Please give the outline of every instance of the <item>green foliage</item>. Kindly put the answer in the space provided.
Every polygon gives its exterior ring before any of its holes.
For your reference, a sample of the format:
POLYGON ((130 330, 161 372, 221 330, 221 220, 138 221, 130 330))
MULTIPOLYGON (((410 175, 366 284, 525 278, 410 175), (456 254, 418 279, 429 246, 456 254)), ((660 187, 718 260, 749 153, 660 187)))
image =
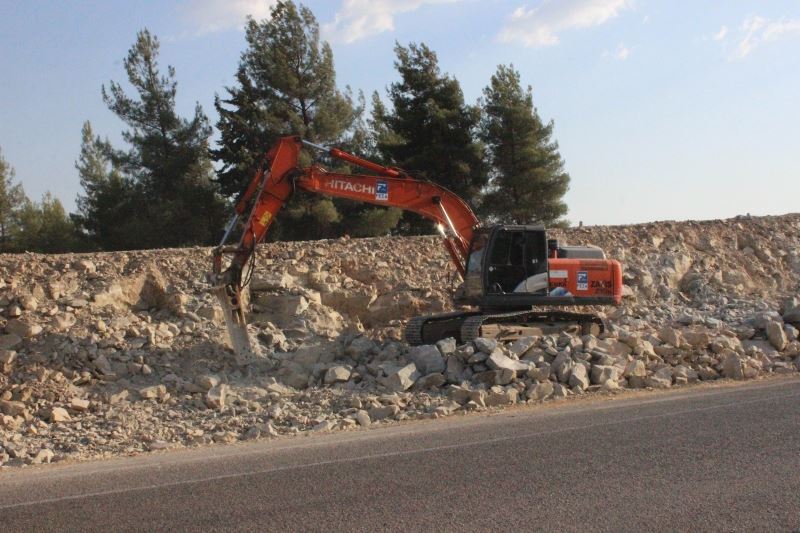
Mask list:
POLYGON ((60 201, 47 192, 39 203, 31 202, 25 194, 21 184, 14 184, 14 170, 0 154, 0 252, 14 252, 27 251, 47 253, 60 253, 74 250, 77 245, 75 226, 67 215, 60 201))
POLYGON ((550 225, 564 224, 562 218, 568 210, 562 198, 568 189, 570 180, 558 150, 558 143, 552 139, 554 123, 544 124, 533 104, 531 88, 522 89, 519 73, 510 66, 500 65, 491 79, 490 85, 484 89, 482 131, 481 135, 488 148, 491 167, 491 180, 482 207, 483 213, 494 222, 522 224, 540 222, 550 225))
POLYGON ((77 164, 85 194, 78 198, 78 211, 75 218, 85 237, 96 246, 106 249, 132 249, 212 243, 222 224, 225 206, 212 180, 213 170, 208 154, 208 141, 212 128, 198 103, 190 120, 176 115, 175 104, 177 83, 173 66, 168 67, 166 76, 161 74, 158 64, 159 41, 145 29, 139 33, 124 62, 129 83, 135 89, 135 97, 128 96, 121 85, 113 81, 102 89, 103 98, 108 107, 124 121, 129 129, 122 133, 129 148, 119 151, 93 135, 89 124, 84 124, 81 155, 77 164))
MULTIPOLYGON (((236 195, 245 188, 269 147, 283 136, 298 135, 315 143, 333 145, 363 154, 368 142, 367 128, 363 121, 364 95, 354 98, 349 88, 344 91, 337 90, 332 51, 328 43, 320 40, 318 22, 310 10, 291 1, 279 1, 272 10, 269 18, 259 21, 249 19, 246 31, 247 47, 241 58, 236 75, 237 83, 232 87, 226 87, 226 97, 216 97, 215 106, 220 116, 217 126, 221 134, 218 148, 212 151, 212 156, 223 164, 217 176, 221 189, 228 196, 236 195)), ((347 230, 350 221, 365 207, 350 208, 340 200, 325 200, 309 195, 297 194, 272 229, 270 239, 305 239, 332 236, 347 230)))
POLYGON ((269 18, 259 21, 249 19, 246 30, 247 47, 241 58, 236 75, 237 85, 226 88, 227 98, 216 97, 215 106, 220 116, 217 126, 221 135, 219 148, 212 151, 214 157, 224 163, 218 178, 225 195, 236 195, 247 185, 266 150, 282 136, 298 135, 313 142, 342 144, 361 115, 364 105, 355 106, 349 90, 343 93, 336 88, 332 51, 328 43, 320 41, 318 24, 312 12, 305 6, 298 7, 291 1, 279 1, 272 10, 269 18))
POLYGON ((397 225, 403 214, 403 210, 396 208, 373 207, 362 211, 353 220, 349 229, 351 237, 368 237, 383 236, 389 234, 397 225))
POLYGON ((71 216, 86 246, 92 248, 111 250, 123 249, 128 246, 129 240, 128 233, 130 229, 129 224, 137 218, 134 202, 134 188, 132 183, 124 179, 119 169, 112 165, 108 155, 112 150, 107 140, 101 140, 99 136, 95 136, 88 121, 83 124, 82 133, 81 153, 76 164, 83 192, 77 199, 77 212, 71 216))
POLYGON ((8 252, 14 250, 13 235, 17 229, 19 212, 25 206, 27 199, 21 184, 14 182, 15 173, 13 167, 5 160, 0 151, 0 252, 8 252))
POLYGON ((47 192, 38 204, 26 199, 18 214, 18 223, 15 231, 14 240, 18 251, 30 251, 46 253, 61 253, 75 250, 77 243, 75 237, 75 228, 73 223, 67 215, 60 201, 47 192))
POLYGON ((319 201, 311 205, 311 216, 325 226, 329 226, 341 220, 341 217, 331 199, 327 198, 324 198, 319 201))
MULTIPOLYGON (((411 44, 407 48, 398 44, 395 48, 397 59, 395 65, 402 80, 392 84, 387 92, 393 108, 388 111, 377 95, 373 96, 373 114, 371 123, 374 131, 376 148, 385 162, 398 166, 420 177, 429 179, 446 187, 473 204, 477 204, 487 178, 482 156, 482 145, 473 138, 480 120, 479 109, 465 104, 458 80, 440 72, 436 54, 424 44, 411 44)), ((432 231, 432 224, 411 213, 405 213, 404 220, 408 230, 415 233, 432 231)))

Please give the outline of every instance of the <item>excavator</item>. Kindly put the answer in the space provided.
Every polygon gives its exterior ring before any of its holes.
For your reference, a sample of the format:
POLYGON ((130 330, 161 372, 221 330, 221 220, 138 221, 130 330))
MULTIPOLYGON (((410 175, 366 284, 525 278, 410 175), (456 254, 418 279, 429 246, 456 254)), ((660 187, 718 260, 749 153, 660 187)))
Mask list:
POLYGON ((431 344, 450 336, 463 343, 481 336, 495 336, 498 331, 523 334, 544 324, 552 326, 567 323, 586 332, 600 333, 606 328, 603 320, 596 314, 563 311, 562 306, 620 305, 622 296, 622 270, 619 261, 606 258, 602 249, 594 246, 567 246, 547 237, 545 227, 538 225, 504 225, 482 226, 466 201, 439 184, 414 176, 399 168, 380 165, 335 148, 324 147, 294 136, 281 137, 267 153, 261 165, 235 204, 235 212, 227 225, 221 242, 213 251, 213 268, 208 280, 222 307, 231 344, 236 355, 243 360, 260 355, 260 349, 247 333, 246 306, 243 296, 252 274, 256 247, 263 239, 279 211, 297 189, 329 196, 400 208, 432 220, 442 237, 444 246, 463 282, 454 296, 454 304, 465 310, 421 316, 408 320, 404 336, 410 345, 431 344), (318 164, 300 168, 300 155, 304 148, 318 151, 330 157, 365 170, 365 175, 333 172, 318 164), (244 228, 237 245, 225 245, 241 220, 244 228))

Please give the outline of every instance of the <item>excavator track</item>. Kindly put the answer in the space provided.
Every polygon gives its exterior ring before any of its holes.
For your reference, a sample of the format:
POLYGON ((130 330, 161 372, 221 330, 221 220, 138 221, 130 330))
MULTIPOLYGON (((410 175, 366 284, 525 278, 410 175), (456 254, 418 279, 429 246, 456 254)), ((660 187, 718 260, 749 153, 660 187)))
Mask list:
POLYGON ((561 328, 567 324, 575 324, 579 326, 582 334, 589 333, 599 334, 605 331, 606 327, 601 317, 593 314, 558 311, 534 311, 527 311, 492 314, 483 314, 467 318, 462 324, 460 332, 460 342, 468 342, 482 336, 495 336, 500 329, 505 325, 513 326, 508 333, 512 338, 514 326, 518 328, 517 337, 525 334, 527 328, 535 327, 545 332, 550 332, 561 328), (502 326, 495 331, 488 332, 483 330, 485 326, 502 326))
POLYGON ((526 310, 506 313, 486 314, 476 311, 466 311, 427 315, 415 317, 409 320, 405 329, 405 339, 411 345, 433 344, 442 338, 453 337, 459 342, 465 343, 481 336, 497 336, 498 332, 506 328, 504 336, 508 338, 529 334, 533 331, 550 332, 565 328, 570 324, 579 326, 582 333, 590 333, 601 334, 606 328, 603 319, 593 314, 553 311, 526 310), (487 328, 487 326, 498 326, 494 328, 487 328))
POLYGON ((406 341, 411 345, 433 344, 439 340, 449 337, 453 337, 458 338, 461 326, 466 319, 480 313, 473 311, 457 311, 455 312, 425 315, 412 318, 407 322, 404 333, 406 341))

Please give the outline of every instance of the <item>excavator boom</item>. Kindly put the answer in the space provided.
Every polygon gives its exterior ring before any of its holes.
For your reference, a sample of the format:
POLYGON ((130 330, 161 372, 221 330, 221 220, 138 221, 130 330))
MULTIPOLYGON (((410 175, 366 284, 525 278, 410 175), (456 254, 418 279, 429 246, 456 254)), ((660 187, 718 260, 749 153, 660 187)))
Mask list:
POLYGON ((297 188, 333 197, 350 199, 388 207, 396 207, 419 214, 436 222, 449 255, 460 274, 465 275, 467 255, 474 229, 480 223, 471 208, 459 197, 440 185, 413 177, 404 171, 368 161, 335 148, 331 149, 306 142, 297 137, 283 137, 266 155, 264 164, 256 173, 235 207, 235 214, 226 228, 225 236, 214 252, 214 268, 211 278, 214 290, 222 305, 233 349, 242 361, 258 355, 257 349, 247 334, 242 292, 248 275, 248 264, 253 256, 256 245, 263 240, 276 215, 297 188), (304 144, 348 163, 364 168, 374 174, 350 174, 331 172, 317 165, 299 169, 299 155, 304 144), (240 219, 244 217, 247 206, 252 206, 244 224, 244 230, 237 246, 226 246, 225 242, 240 219), (232 254, 230 265, 223 271, 222 255, 232 254))

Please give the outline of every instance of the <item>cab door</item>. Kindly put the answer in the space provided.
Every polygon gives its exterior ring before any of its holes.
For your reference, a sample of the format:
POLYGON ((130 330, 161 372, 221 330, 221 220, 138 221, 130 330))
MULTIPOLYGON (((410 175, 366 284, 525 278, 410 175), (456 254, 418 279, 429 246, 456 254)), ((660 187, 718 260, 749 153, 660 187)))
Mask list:
POLYGON ((515 288, 515 292, 521 292, 539 294, 543 294, 547 292, 548 286, 548 273, 547 240, 545 230, 525 230, 525 252, 524 256, 525 272, 525 280, 515 288))
POLYGON ((486 276, 487 281, 486 285, 487 293, 512 293, 526 278, 525 253, 525 232, 520 230, 512 230, 500 229, 495 231, 490 246, 486 276))
POLYGON ((475 233, 471 242, 466 267, 466 274, 464 280, 464 298, 471 303, 475 303, 480 301, 484 294, 484 276, 486 269, 484 264, 487 260, 486 254, 491 236, 489 229, 478 229, 475 233))

